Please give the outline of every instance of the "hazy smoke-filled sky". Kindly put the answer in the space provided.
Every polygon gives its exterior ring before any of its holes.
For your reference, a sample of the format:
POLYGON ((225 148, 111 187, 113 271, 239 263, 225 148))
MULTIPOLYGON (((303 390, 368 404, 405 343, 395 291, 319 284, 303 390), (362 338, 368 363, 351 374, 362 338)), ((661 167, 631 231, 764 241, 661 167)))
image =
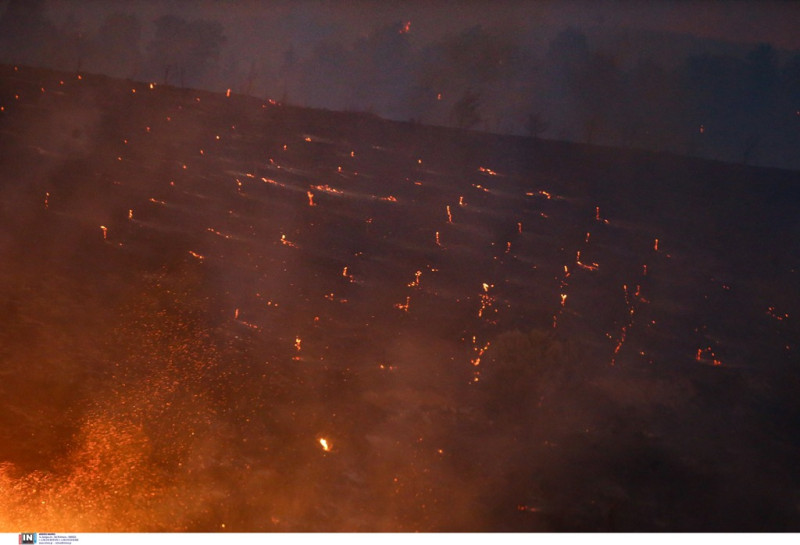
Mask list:
POLYGON ((800 140, 800 33, 796 32, 800 3, 767 1, 437 1, 431 2, 198 0, 153 1, 49 0, 30 2, 0 1, 0 11, 17 15, 5 17, 3 31, 48 21, 40 40, 25 40, 34 33, 28 29, 0 43, 0 60, 107 74, 112 76, 272 98, 294 105, 372 113, 390 119, 588 143, 643 148, 742 163, 800 169, 795 150, 800 140))
POLYGON ((372 1, 344 1, 173 0, 169 1, 133 0, 123 3, 104 0, 50 0, 46 3, 55 17, 64 18, 73 13, 82 20, 99 22, 100 16, 113 11, 136 12, 142 19, 155 18, 165 13, 177 13, 185 16, 221 19, 232 35, 260 35, 264 43, 273 43, 280 35, 279 25, 294 22, 296 26, 283 31, 301 32, 303 22, 308 23, 305 34, 296 35, 298 42, 319 40, 318 31, 358 34, 397 20, 412 21, 415 39, 422 43, 443 34, 478 24, 512 30, 542 26, 556 28, 572 26, 584 29, 598 27, 611 31, 626 28, 694 34, 700 37, 747 43, 768 42, 781 49, 800 49, 800 35, 796 27, 800 9, 795 2, 785 1, 626 1, 547 0, 531 1, 407 1, 395 3, 372 1))

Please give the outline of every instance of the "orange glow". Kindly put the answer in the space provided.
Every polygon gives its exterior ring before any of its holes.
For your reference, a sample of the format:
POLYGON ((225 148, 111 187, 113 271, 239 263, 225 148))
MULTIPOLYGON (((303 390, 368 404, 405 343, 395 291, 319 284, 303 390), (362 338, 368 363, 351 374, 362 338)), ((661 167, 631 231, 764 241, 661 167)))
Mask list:
POLYGON ((324 452, 330 452, 332 447, 332 445, 328 440, 324 438, 319 438, 319 443, 324 452))
POLYGON ((107 234, 108 228, 105 226, 101 225, 100 228, 102 230, 103 238, 104 241, 107 240, 107 234))
POLYGON ((230 236, 210 227, 206 229, 208 230, 207 231, 212 233, 220 237, 227 239, 231 239, 232 238, 231 234, 230 236))
POLYGON ((486 311, 492 308, 492 306, 495 300, 493 296, 489 295, 489 289, 495 286, 487 283, 483 283, 482 285, 484 293, 479 294, 481 304, 480 308, 478 312, 478 318, 483 318, 486 311))
POLYGON ((311 191, 307 191, 308 200, 309 206, 314 207, 312 206, 316 206, 313 200, 314 196, 314 195, 311 191))
POLYGON ((420 283, 420 278, 422 273, 419 269, 415 274, 415 279, 406 286, 410 287, 419 287, 420 283))
POLYGON ((567 294, 562 294, 564 293, 560 294, 561 300, 561 306, 562 308, 565 307, 565 303, 567 298, 567 294))
POLYGON ((479 171, 488 175, 492 176, 496 176, 497 174, 496 172, 488 168, 483 167, 479 167, 479 171))
POLYGON ((407 21, 400 30, 399 33, 402 34, 408 33, 410 31, 411 23, 410 21, 407 21))
POLYGON ((518 233, 520 233, 520 235, 523 231, 523 226, 522 222, 518 222, 517 225, 518 233))
POLYGON ((203 261, 205 257, 191 250, 189 250, 188 253, 200 261, 203 261))
POLYGON ((396 308, 404 312, 408 312, 409 311, 410 301, 410 296, 407 296, 406 299, 405 303, 398 303, 394 305, 394 308, 396 308))
POLYGON ((452 217, 451 210, 449 205, 447 205, 446 208, 446 212, 448 220, 448 223, 452 224, 452 217))
POLYGON ((226 92, 226 97, 230 97, 231 95, 231 90, 229 87, 226 92))
POLYGON ((48 209, 49 205, 49 201, 50 193, 48 192, 46 192, 44 201, 44 205, 45 209, 48 209))
POLYGON ((440 235, 438 231, 436 231, 435 234, 435 243, 437 246, 441 246, 440 239, 440 235))
POLYGON ((654 251, 656 251, 657 253, 658 249, 659 239, 657 238, 655 238, 654 243, 654 251))
POLYGON ((785 313, 781 314, 782 313, 777 312, 774 306, 770 306, 767 311, 767 314, 778 321, 782 321, 789 318, 789 314, 785 313))
POLYGON ((300 352, 301 350, 302 340, 298 335, 295 339, 294 346, 296 351, 300 352))
POLYGON ((296 244, 286 239, 286 235, 282 233, 280 241, 284 245, 290 247, 296 247, 296 244))
MULTIPOLYGON (((344 193, 340 190, 331 187, 327 185, 314 185, 316 186, 312 186, 312 189, 325 192, 327 193, 336 194, 340 194, 344 193)), ((278 182, 270 181, 273 183, 277 183, 278 182)))

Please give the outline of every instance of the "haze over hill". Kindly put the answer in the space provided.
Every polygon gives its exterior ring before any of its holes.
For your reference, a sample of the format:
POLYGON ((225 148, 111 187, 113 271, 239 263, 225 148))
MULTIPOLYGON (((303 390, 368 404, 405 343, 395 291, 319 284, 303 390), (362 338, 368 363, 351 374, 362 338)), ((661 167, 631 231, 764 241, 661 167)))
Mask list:
POLYGON ((0 362, 0 532, 35 527, 55 531, 685 531, 797 531, 800 511, 798 360, 800 174, 657 154, 386 121, 375 116, 291 107, 250 97, 25 67, 0 67, 0 362))
POLYGON ((552 2, 406 2, 396 5, 366 2, 159 2, 143 0, 122 3, 63 0, 11 0, 0 3, 0 61, 87 72, 221 92, 228 90, 300 106, 369 112, 391 119, 517 135, 662 151, 746 164, 800 170, 800 47, 793 23, 800 18, 800 5, 789 2, 617 2, 564 0, 552 2))

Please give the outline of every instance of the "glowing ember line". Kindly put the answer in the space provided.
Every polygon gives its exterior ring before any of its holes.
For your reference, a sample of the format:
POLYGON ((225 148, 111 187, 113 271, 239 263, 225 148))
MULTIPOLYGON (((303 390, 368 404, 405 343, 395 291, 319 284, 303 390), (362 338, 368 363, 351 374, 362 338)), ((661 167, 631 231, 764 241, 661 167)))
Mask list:
POLYGON ((777 312, 774 306, 770 306, 767 311, 767 314, 778 321, 783 321, 789 318, 789 314, 785 313, 781 314, 777 312))
POLYGON ((446 211, 448 222, 448 223, 452 224, 453 223, 452 218, 451 210, 449 205, 446 206, 446 211))
POLYGON ((722 362, 714 352, 711 346, 706 347, 708 348, 699 348, 696 353, 695 359, 699 362, 707 361, 711 363, 715 367, 722 365, 722 362), (707 353, 708 357, 703 356, 707 353))
POLYGON ((191 250, 189 250, 188 253, 200 261, 202 261, 204 260, 204 256, 197 253, 191 250))
POLYGON ((484 354, 490 346, 491 342, 486 342, 486 344, 482 346, 478 345, 477 341, 476 336, 472 335, 472 348, 475 353, 475 357, 470 359, 470 363, 475 367, 478 367, 484 354))
POLYGON ((166 202, 164 201, 153 198, 149 198, 149 202, 156 204, 158 204, 164 206, 166 205, 166 202))
POLYGON ((230 235, 228 235, 221 232, 210 227, 206 229, 208 230, 207 231, 226 239, 230 239, 233 237, 230 235))
POLYGON ((402 303, 395 303, 394 307, 404 312, 408 312, 409 311, 410 301, 410 296, 407 296, 404 304, 402 303))
POLYGON ((307 191, 308 202, 310 207, 316 206, 316 205, 313 200, 314 196, 314 195, 311 191, 307 191))
POLYGON ((105 241, 107 240, 107 236, 108 228, 105 226, 101 225, 100 228, 102 231, 103 236, 103 240, 105 241))
POLYGON ((296 244, 286 239, 286 235, 282 233, 280 241, 284 245, 290 247, 297 247, 296 244))
POLYGON ((415 279, 411 282, 406 285, 409 287, 419 287, 420 283, 420 278, 422 273, 419 269, 415 274, 415 279))
POLYGON ((324 438, 319 438, 319 443, 324 452, 330 452, 332 445, 324 438))
POLYGON ((336 194, 341 194, 344 192, 343 191, 333 188, 328 185, 314 185, 316 186, 312 186, 312 189, 325 192, 327 193, 336 194))
POLYGON ((435 242, 436 246, 440 246, 441 248, 440 238, 440 234, 437 230, 435 233, 435 242))
POLYGON ((492 176, 496 176, 497 174, 496 172, 488 168, 483 167, 479 167, 479 171, 488 175, 492 176))
POLYGON ((47 209, 48 209, 49 205, 49 201, 50 193, 48 192, 46 192, 44 202, 44 208, 47 209))
POLYGON ((133 218, 133 211, 134 210, 130 209, 128 211, 128 220, 132 220, 133 218))

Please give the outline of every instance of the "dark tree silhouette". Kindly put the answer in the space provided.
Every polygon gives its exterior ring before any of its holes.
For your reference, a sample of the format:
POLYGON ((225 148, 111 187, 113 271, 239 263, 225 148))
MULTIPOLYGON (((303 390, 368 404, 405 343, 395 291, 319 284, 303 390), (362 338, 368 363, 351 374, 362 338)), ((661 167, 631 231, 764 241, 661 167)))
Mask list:
POLYGON ((92 70, 118 77, 125 77, 134 78, 140 69, 141 61, 141 55, 140 46, 142 30, 140 20, 133 14, 115 13, 107 16, 93 37, 91 38, 87 63, 91 66, 92 70))
POLYGON ((451 117, 456 126, 463 129, 470 129, 477 125, 483 119, 479 113, 480 101, 480 95, 468 89, 454 105, 451 111, 451 117))
POLYGON ((152 67, 162 71, 164 84, 176 80, 181 87, 200 83, 211 62, 218 58, 225 39, 220 22, 199 20, 189 22, 176 16, 165 15, 155 21, 156 29, 155 36, 148 46, 152 67))

